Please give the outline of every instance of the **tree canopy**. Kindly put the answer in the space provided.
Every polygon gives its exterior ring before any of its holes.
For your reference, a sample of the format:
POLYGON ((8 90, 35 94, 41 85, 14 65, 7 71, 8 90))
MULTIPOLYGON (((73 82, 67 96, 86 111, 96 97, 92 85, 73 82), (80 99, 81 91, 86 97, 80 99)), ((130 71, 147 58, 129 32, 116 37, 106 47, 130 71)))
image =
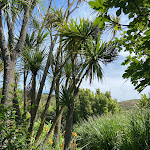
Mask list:
POLYGON ((115 42, 119 44, 117 45, 119 50, 121 50, 128 51, 130 54, 122 64, 123 65, 129 65, 124 74, 123 73, 123 78, 128 79, 126 78, 130 78, 132 83, 139 92, 140 92, 146 87, 150 84, 149 69, 150 71, 150 47, 149 43, 150 35, 150 21, 149 17, 150 13, 149 6, 150 8, 150 1, 148 0, 136 0, 138 1, 132 0, 97 0, 93 1, 88 2, 92 8, 96 11, 98 12, 98 16, 95 21, 96 22, 100 24, 99 28, 104 28, 105 25, 111 23, 116 24, 115 29, 119 31, 120 27, 124 27, 124 29, 123 33, 120 38, 115 38, 115 42), (117 14, 115 15, 121 17, 121 14, 125 14, 128 18, 129 20, 129 24, 123 24, 113 21, 110 16, 111 15, 109 10, 113 9, 115 13, 117 14))
POLYGON ((75 103, 74 118, 74 123, 76 123, 84 119, 86 120, 87 119, 91 116, 100 116, 104 114, 110 113, 114 114, 115 112, 119 111, 117 99, 112 99, 111 94, 109 91, 107 91, 104 93, 100 92, 100 89, 97 89, 95 93, 93 92, 89 89, 80 89, 79 92, 77 99, 75 103))

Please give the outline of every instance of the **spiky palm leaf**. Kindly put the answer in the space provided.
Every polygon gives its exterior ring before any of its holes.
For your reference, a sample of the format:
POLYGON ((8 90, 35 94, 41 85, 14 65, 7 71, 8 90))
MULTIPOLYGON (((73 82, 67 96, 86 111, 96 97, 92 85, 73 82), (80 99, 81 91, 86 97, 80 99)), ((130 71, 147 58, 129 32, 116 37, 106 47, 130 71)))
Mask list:
POLYGON ((80 17, 80 21, 78 25, 77 23, 77 19, 75 22, 72 18, 68 24, 65 22, 61 25, 59 26, 61 27, 59 32, 60 34, 63 38, 62 41, 66 44, 64 45, 70 44, 70 45, 75 43, 78 47, 81 43, 83 44, 88 38, 93 37, 91 38, 96 39, 98 35, 98 34, 100 31, 98 27, 99 26, 94 26, 93 23, 88 20, 89 19, 85 20, 84 17, 82 20, 80 17))
POLYGON ((39 48, 46 38, 48 34, 49 33, 44 33, 44 31, 42 32, 40 31, 39 30, 37 35, 35 32, 34 30, 31 35, 30 37, 27 33, 26 39, 25 48, 23 52, 22 53, 22 57, 24 64, 27 69, 31 70, 32 73, 37 73, 42 67, 42 63, 46 56, 45 49, 45 48, 41 50, 39 48))
POLYGON ((57 27, 58 22, 59 23, 62 23, 63 19, 63 12, 62 8, 56 8, 58 9, 54 8, 56 9, 52 8, 51 9, 50 13, 46 14, 48 15, 46 21, 46 27, 49 28, 50 26, 57 27))
POLYGON ((100 40, 100 36, 95 43, 93 41, 89 39, 89 40, 85 48, 84 49, 83 54, 85 58, 85 61, 83 65, 83 68, 86 68, 87 75, 85 76, 90 77, 90 83, 94 77, 95 74, 98 79, 102 79, 103 75, 102 66, 101 68, 100 62, 101 62, 106 65, 107 64, 115 60, 118 55, 116 54, 118 54, 114 46, 110 43, 102 43, 100 40))
POLYGON ((106 64, 113 61, 116 58, 117 54, 115 47, 110 43, 102 43, 100 39, 100 33, 102 33, 98 30, 97 26, 94 26, 92 22, 89 22, 89 20, 80 19, 79 25, 78 23, 72 20, 71 21, 70 23, 64 23, 64 25, 61 25, 60 34, 63 38, 65 48, 69 50, 68 52, 72 51, 71 50, 76 53, 77 60, 80 61, 80 64, 75 66, 78 73, 78 79, 85 76, 85 75, 90 77, 90 83, 94 76, 95 75, 96 75, 98 79, 102 79, 103 75, 102 70, 100 63, 101 62, 105 64, 106 64), (75 52, 75 47, 78 50, 75 52), (79 54, 82 53, 82 55, 79 54))
POLYGON ((28 48, 27 48, 23 51, 22 56, 25 67, 25 68, 29 68, 27 69, 31 70, 32 73, 37 73, 42 67, 42 63, 45 58, 46 54, 45 56, 45 49, 41 50, 43 51, 35 50, 31 50, 28 48))
POLYGON ((60 105, 65 106, 69 106, 73 100, 73 94, 71 90, 72 89, 68 89, 64 87, 62 87, 60 94, 60 98, 59 96, 60 100, 60 105))

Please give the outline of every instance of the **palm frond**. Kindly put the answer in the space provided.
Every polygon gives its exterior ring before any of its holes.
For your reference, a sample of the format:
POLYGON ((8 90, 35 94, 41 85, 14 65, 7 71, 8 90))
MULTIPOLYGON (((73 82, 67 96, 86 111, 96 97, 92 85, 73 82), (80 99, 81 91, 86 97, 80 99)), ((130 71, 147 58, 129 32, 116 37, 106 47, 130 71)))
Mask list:
POLYGON ((69 106, 72 102, 74 99, 73 98, 73 94, 71 90, 72 89, 68 89, 62 86, 62 88, 60 94, 60 105, 65 106, 69 106))

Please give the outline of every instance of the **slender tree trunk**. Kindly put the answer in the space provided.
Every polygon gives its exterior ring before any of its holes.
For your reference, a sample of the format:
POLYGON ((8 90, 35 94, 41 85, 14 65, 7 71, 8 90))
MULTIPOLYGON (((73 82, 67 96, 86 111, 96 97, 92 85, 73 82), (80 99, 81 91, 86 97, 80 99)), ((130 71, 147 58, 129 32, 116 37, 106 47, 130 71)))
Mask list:
POLYGON ((55 36, 55 37, 51 45, 47 61, 46 65, 42 79, 40 83, 40 86, 38 91, 36 100, 35 101, 35 105, 33 115, 33 120, 31 125, 30 123, 30 130, 33 130, 34 125, 36 118, 37 113, 40 101, 42 94, 42 93, 45 83, 49 68, 49 67, 51 63, 51 58, 53 50, 54 47, 58 36, 55 36))
MULTIPOLYGON (((60 116, 57 123, 56 124, 53 137, 54 141, 54 145, 55 149, 57 149, 59 144, 59 137, 61 126, 61 120, 62 116, 60 114, 60 116)), ((60 82, 59 84, 60 80, 59 82, 60 79, 59 78, 56 82, 55 96, 56 98, 56 116, 57 116, 60 110, 59 99, 59 88, 60 82)))
POLYGON ((54 90, 55 80, 56 80, 54 76, 54 79, 53 79, 51 87, 47 100, 44 111, 43 112, 41 118, 41 122, 38 130, 35 138, 35 143, 37 143, 39 139, 41 134, 42 134, 43 129, 46 117, 50 103, 51 97, 54 90))
POLYGON ((16 122, 20 122, 21 120, 21 114, 19 105, 17 97, 17 85, 18 79, 17 75, 15 75, 15 79, 14 92, 14 96, 13 103, 14 107, 16 110, 16 119, 15 117, 16 122))
POLYGON ((44 111, 43 112, 41 117, 41 121, 40 126, 37 132, 35 139, 35 143, 37 143, 40 136, 43 130, 43 128, 45 121, 47 113, 49 107, 52 94, 53 90, 54 90, 54 86, 56 81, 56 77, 57 75, 61 70, 69 59, 70 55, 65 61, 56 72, 54 75, 54 76, 51 87, 48 98, 47 99, 47 100, 44 111))
MULTIPOLYGON (((60 116, 57 123, 56 124, 53 137, 54 141, 54 144, 53 144, 56 150, 57 149, 59 148, 59 138, 61 126, 61 121, 62 115, 60 115, 60 116)), ((57 116, 60 110, 59 94, 60 84, 60 79, 62 75, 62 69, 59 73, 59 76, 56 81, 55 93, 56 103, 56 116, 57 116)), ((60 62, 62 65, 63 60, 62 47, 62 37, 60 37, 60 43, 58 53, 57 52, 58 56, 55 58, 57 58, 56 61, 57 61, 56 65, 56 69, 55 69, 57 72, 58 68, 60 62)))
POLYGON ((28 131, 30 135, 31 136, 32 136, 33 128, 30 127, 33 127, 34 117, 34 113, 35 103, 36 89, 36 74, 38 73, 33 73, 32 76, 32 83, 31 96, 31 117, 30 126, 28 130, 28 131))
MULTIPOLYGON (((61 127, 62 113, 64 112, 62 112, 59 117, 57 123, 55 127, 54 134, 53 139, 54 137, 55 146, 54 144, 55 148, 55 149, 59 150, 59 146, 60 140, 59 138, 61 127)), ((58 111, 56 115, 58 115, 59 112, 58 111)), ((60 112, 60 109, 59 110, 60 112)))
POLYGON ((26 116, 27 104, 27 98, 26 87, 26 83, 28 74, 28 70, 27 73, 24 68, 24 110, 25 118, 26 120, 26 116))
MULTIPOLYGON (((64 150, 69 150, 70 148, 71 140, 71 136, 73 123, 73 119, 74 103, 74 98, 71 103, 68 107, 67 115, 66 120, 66 126, 65 139, 64 150)), ((75 54, 74 56, 72 51, 71 61, 72 63, 72 80, 73 84, 72 87, 75 95, 76 86, 75 75, 75 64, 74 66, 75 60, 75 54)))
POLYGON ((71 106, 68 106, 67 114, 66 121, 66 128, 65 137, 65 141, 64 150, 69 150, 70 149, 71 139, 72 132, 73 122, 73 118, 74 104, 74 99, 73 102, 69 105, 71 106))

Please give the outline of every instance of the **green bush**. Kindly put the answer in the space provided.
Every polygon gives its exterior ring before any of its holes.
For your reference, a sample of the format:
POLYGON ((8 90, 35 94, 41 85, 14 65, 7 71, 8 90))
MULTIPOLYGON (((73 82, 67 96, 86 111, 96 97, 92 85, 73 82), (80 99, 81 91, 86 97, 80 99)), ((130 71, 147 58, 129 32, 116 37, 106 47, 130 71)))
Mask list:
POLYGON ((111 94, 109 91, 107 91, 104 93, 100 92, 100 89, 97 89, 95 93, 93 92, 89 89, 80 89, 75 104, 74 115, 73 120, 74 124, 80 121, 80 120, 87 119, 91 116, 97 115, 101 115, 111 113, 113 114, 119 111, 121 110, 118 108, 118 104, 117 99, 112 99, 111 94))
POLYGON ((13 107, 7 107, 7 108, 2 105, 4 104, 0 104, 0 110, 1 108, 0 115, 0 149, 14 150, 19 149, 29 149, 27 141, 27 134, 26 127, 26 122, 16 122, 16 112, 13 107))
POLYGON ((148 150, 150 145, 149 140, 150 142, 150 121, 149 123, 150 118, 149 115, 150 111, 146 110, 142 109, 144 110, 138 110, 131 112, 123 114, 109 115, 101 117, 92 117, 87 120, 89 121, 84 121, 75 127, 75 131, 77 132, 78 136, 78 146, 84 149, 85 150, 121 150, 148 150))

